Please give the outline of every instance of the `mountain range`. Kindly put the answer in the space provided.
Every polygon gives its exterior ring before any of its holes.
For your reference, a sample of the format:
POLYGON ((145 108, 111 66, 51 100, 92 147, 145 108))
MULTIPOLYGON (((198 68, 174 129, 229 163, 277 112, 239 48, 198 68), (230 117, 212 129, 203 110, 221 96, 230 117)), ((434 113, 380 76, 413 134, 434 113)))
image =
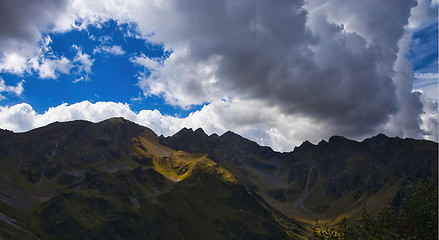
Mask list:
POLYGON ((58 122, 22 134, 0 129, 0 239, 303 239, 307 237, 310 227, 317 219, 330 224, 337 224, 345 218, 353 222, 360 217, 363 208, 380 209, 390 202, 397 204, 402 197, 404 186, 418 179, 438 178, 438 144, 430 141, 389 137, 381 134, 358 143, 338 135, 315 145, 306 141, 291 152, 280 153, 230 132, 208 135, 201 129, 194 130, 185 128, 170 137, 157 136, 152 130, 121 118, 113 118, 97 123, 84 121, 58 122))

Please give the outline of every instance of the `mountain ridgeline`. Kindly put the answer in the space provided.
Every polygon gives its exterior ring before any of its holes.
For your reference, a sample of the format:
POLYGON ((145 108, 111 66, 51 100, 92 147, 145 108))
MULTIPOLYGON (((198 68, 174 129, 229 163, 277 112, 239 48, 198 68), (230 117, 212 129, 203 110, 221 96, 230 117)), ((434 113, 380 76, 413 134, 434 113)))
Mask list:
POLYGON ((157 136, 153 131, 121 118, 114 118, 98 123, 79 121, 56 123, 24 133, 15 133, 0 129, 0 239, 306 239, 316 218, 333 225, 345 218, 353 222, 361 216, 362 208, 379 209, 391 202, 399 204, 405 186, 418 179, 437 178, 438 144, 430 141, 394 138, 381 135, 359 142, 340 137, 333 137, 316 145, 306 142, 289 153, 280 153, 259 145, 232 132, 228 132, 220 136, 215 134, 208 136, 200 128, 194 131, 186 128, 170 137, 157 136))

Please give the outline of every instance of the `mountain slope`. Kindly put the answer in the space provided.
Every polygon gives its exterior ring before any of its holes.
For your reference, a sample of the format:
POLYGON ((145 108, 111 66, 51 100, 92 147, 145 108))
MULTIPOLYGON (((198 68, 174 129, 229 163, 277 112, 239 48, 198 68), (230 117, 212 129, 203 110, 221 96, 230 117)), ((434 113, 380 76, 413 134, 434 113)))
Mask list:
POLYGON ((25 133, 16 134, 6 131, 0 131, 0 236, 7 239, 180 239, 294 239, 303 234, 303 230, 293 221, 271 207, 259 196, 238 182, 230 172, 211 160, 207 155, 177 151, 159 144, 156 135, 150 130, 120 118, 115 118, 95 124, 83 121, 56 123, 25 133))
POLYGON ((409 139, 391 138, 381 135, 359 142, 340 137, 333 137, 316 145, 306 142, 290 153, 278 153, 231 132, 221 135, 206 135, 202 129, 183 129, 172 137, 158 136, 149 129, 120 118, 114 118, 98 123, 79 121, 53 124, 24 133, 16 133, 0 130, 0 237, 6 239, 300 239, 306 236, 308 227, 317 217, 328 223, 338 223, 342 218, 355 219, 361 215, 362 206, 377 209, 392 201, 397 202, 405 185, 417 179, 437 178, 438 143, 409 139))
POLYGON ((214 135, 208 136, 200 129, 195 131, 188 129, 184 129, 170 137, 159 136, 159 142, 171 148, 208 154, 212 159, 232 172, 238 180, 262 196, 274 207, 288 216, 299 219, 305 223, 313 224, 317 217, 331 223, 339 222, 344 217, 355 219, 361 215, 363 206, 377 210, 396 198, 402 188, 408 183, 417 179, 425 179, 429 177, 437 178, 438 146, 435 142, 410 139, 390 138, 381 134, 365 141, 359 142, 336 136, 330 138, 329 142, 323 141, 316 145, 306 141, 300 146, 288 153, 277 153, 266 147, 262 147, 253 142, 233 133, 228 132, 221 136, 214 135))

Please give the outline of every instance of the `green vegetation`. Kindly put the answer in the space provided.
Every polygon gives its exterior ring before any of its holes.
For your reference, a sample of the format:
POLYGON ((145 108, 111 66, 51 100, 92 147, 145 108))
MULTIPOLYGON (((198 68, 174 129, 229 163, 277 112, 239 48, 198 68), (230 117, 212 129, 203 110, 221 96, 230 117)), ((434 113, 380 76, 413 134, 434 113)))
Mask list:
POLYGON ((430 141, 409 139, 393 138, 381 135, 360 142, 341 137, 333 137, 316 145, 306 142, 289 153, 278 153, 267 147, 263 147, 236 134, 228 132, 221 136, 215 135, 208 136, 201 130, 184 129, 170 137, 159 136, 158 140, 161 144, 173 149, 180 150, 191 153, 207 154, 211 160, 234 175, 238 182, 246 186, 264 198, 270 205, 290 218, 300 221, 302 226, 311 228, 317 215, 323 222, 334 226, 341 222, 343 218, 352 219, 359 219, 362 215, 362 206, 367 205, 371 211, 377 211, 394 199, 399 191, 409 182, 419 178, 437 177, 438 144, 430 141))
POLYGON ((437 215, 425 215, 435 207, 434 194, 427 198, 430 183, 421 183, 413 190, 407 190, 405 195, 397 194, 411 179, 432 177, 437 179, 437 143, 384 137, 387 142, 368 141, 361 143, 341 138, 335 138, 317 145, 305 144, 290 153, 279 153, 229 132, 221 136, 207 136, 201 131, 186 130, 172 138, 173 144, 166 144, 166 138, 156 136, 151 130, 121 119, 111 119, 97 124, 81 121, 57 123, 21 134, 0 132, 0 239, 238 239, 302 239, 312 234, 311 227, 316 216, 320 216, 323 222, 339 228, 329 228, 319 224, 315 226, 315 239, 337 239, 348 236, 359 239, 367 233, 386 239, 413 236, 429 240, 431 235, 421 235, 426 232, 436 236, 437 232, 428 231, 437 223, 437 215), (362 206, 368 206, 370 212, 379 209, 398 195, 405 196, 395 207, 388 207, 375 216, 365 211, 360 222, 338 225, 344 217, 350 221, 360 219, 362 206), (395 230, 406 229, 403 235, 395 230))
POLYGON ((330 227, 326 225, 321 226, 318 220, 313 228, 313 240, 331 240, 388 239, 434 240, 438 239, 438 185, 437 180, 430 179, 427 181, 419 181, 412 187, 407 190, 401 206, 390 205, 384 208, 375 215, 365 210, 361 219, 357 222, 348 224, 344 220, 339 227, 330 227))

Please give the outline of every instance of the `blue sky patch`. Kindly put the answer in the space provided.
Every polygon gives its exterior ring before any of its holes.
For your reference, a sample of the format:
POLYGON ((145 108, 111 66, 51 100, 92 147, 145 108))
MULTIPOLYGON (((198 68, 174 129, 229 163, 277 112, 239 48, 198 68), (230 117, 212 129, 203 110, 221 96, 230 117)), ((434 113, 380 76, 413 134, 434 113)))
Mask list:
MULTIPOLYGON (((91 25, 85 30, 74 30, 63 33, 52 33, 45 35, 43 39, 48 37, 52 40, 47 46, 49 50, 43 54, 44 58, 53 59, 67 58, 72 64, 69 75, 56 71, 57 79, 41 79, 36 71, 25 72, 23 76, 6 73, 0 73, 0 77, 4 79, 6 85, 13 85, 24 79, 25 93, 20 97, 11 95, 2 101, 2 105, 12 105, 22 102, 26 102, 33 106, 37 113, 42 113, 51 107, 66 103, 72 104, 86 100, 91 102, 108 101, 128 103, 133 111, 138 112, 144 109, 158 109, 162 114, 182 117, 186 117, 192 111, 201 109, 203 105, 194 106, 189 109, 185 109, 167 104, 160 96, 144 96, 142 91, 137 84, 138 80, 137 73, 141 72, 149 77, 148 70, 130 61, 134 57, 143 55, 150 58, 158 58, 165 59, 171 54, 164 49, 163 45, 152 44, 141 38, 134 24, 119 24, 112 19, 107 22, 91 25), (75 64, 75 59, 79 53, 88 55, 92 62, 91 73, 84 72, 79 63, 75 64)), ((44 41, 40 41, 40 45, 44 45, 44 41)))
POLYGON ((414 67, 414 71, 420 73, 425 73, 438 72, 438 22, 434 21, 433 23, 417 31, 413 34, 412 40, 408 54, 408 57, 414 67))

